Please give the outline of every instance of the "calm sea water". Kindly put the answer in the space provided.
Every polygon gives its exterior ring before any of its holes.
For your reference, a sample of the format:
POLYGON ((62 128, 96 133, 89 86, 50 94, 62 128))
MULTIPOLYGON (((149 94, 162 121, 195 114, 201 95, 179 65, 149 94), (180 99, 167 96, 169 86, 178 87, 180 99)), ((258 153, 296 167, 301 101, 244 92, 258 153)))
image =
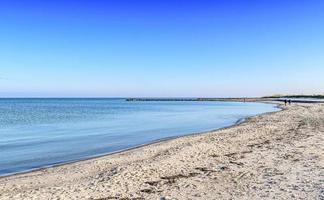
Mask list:
POLYGON ((262 113, 276 110, 273 105, 257 103, 215 102, 186 102, 182 101, 164 102, 128 102, 123 99, 0 99, 0 175, 5 175, 87 158, 121 150, 152 142, 160 139, 211 130, 231 125, 243 118, 262 113))

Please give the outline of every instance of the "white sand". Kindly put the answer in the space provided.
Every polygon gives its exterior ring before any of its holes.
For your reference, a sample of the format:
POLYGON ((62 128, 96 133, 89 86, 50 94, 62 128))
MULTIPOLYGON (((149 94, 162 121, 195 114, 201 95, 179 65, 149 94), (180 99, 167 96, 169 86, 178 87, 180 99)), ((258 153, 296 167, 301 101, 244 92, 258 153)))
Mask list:
POLYGON ((254 117, 240 125, 222 130, 199 135, 184 137, 147 146, 121 153, 23 174, 8 177, 0 178, 0 199, 134 199, 159 199, 163 196, 167 199, 305 199, 324 199, 324 144, 324 104, 302 104, 289 106, 285 111, 254 117))

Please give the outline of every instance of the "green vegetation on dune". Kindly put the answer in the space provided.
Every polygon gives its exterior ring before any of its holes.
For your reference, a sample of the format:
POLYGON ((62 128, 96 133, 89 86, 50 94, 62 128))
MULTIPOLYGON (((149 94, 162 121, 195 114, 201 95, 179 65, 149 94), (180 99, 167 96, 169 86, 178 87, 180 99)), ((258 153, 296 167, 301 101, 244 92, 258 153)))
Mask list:
POLYGON ((274 95, 270 96, 266 96, 262 98, 309 98, 320 99, 324 99, 324 95, 274 95))

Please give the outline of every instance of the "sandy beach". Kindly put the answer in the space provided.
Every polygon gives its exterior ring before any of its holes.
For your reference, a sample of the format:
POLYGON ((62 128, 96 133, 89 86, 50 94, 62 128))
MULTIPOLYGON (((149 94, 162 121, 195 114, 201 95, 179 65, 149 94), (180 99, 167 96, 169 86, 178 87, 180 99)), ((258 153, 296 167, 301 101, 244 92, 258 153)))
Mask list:
POLYGON ((281 105, 283 110, 275 113, 271 113, 253 117, 236 126, 202 134, 187 136, 157 143, 115 154, 27 173, 0 178, 0 199, 127 199, 286 199, 324 199, 324 104, 295 104, 288 106, 281 105))

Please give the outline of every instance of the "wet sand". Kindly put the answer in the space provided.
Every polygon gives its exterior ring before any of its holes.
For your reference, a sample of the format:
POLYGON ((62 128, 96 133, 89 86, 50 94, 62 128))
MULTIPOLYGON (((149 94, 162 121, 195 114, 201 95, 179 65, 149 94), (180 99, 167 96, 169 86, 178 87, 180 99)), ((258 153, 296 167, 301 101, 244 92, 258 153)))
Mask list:
POLYGON ((324 104, 295 104, 285 107, 283 111, 258 116, 251 118, 239 125, 217 131, 178 138, 149 145, 120 153, 23 174, 0 178, 0 199, 162 199, 224 199, 324 199, 324 104))

